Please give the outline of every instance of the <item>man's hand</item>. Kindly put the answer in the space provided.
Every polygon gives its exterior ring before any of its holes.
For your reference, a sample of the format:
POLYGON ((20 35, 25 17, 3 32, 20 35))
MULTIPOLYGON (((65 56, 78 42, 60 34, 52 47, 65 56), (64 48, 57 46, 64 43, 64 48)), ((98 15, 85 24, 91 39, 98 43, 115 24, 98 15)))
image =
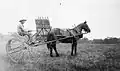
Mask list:
POLYGON ((28 30, 28 32, 32 32, 32 30, 28 30))

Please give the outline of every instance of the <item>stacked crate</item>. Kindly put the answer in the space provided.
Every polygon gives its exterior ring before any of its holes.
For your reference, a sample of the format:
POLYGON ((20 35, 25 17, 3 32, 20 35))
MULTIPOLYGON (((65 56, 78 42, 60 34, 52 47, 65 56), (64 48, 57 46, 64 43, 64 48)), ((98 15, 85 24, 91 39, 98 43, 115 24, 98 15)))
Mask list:
POLYGON ((50 25, 50 23, 48 17, 43 17, 45 18, 42 17, 37 18, 39 19, 35 19, 36 25, 36 31, 38 32, 42 30, 46 30, 51 28, 50 25))
POLYGON ((47 18, 49 17, 38 17, 38 19, 35 19, 36 27, 36 32, 38 33, 38 37, 42 37, 38 40, 46 40, 43 38, 46 38, 47 33, 50 32, 51 28, 49 19, 47 18))

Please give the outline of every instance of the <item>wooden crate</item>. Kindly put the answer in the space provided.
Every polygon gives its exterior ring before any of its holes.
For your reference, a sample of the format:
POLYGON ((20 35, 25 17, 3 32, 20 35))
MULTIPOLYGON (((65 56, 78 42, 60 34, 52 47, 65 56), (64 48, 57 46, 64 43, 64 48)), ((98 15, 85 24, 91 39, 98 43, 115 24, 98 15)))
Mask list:
POLYGON ((46 29, 50 29, 50 23, 48 19, 44 19, 38 18, 39 19, 35 19, 36 26, 36 30, 39 29, 44 29, 42 28, 46 29))
POLYGON ((49 19, 43 18, 37 18, 39 19, 35 19, 36 27, 36 32, 38 32, 42 35, 44 35, 49 32, 51 28, 49 19))

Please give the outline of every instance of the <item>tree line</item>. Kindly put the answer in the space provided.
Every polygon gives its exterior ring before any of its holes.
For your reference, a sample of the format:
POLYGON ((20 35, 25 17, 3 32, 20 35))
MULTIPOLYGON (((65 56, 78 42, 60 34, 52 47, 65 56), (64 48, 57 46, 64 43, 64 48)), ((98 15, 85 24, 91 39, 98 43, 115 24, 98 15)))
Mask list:
POLYGON ((107 37, 103 39, 97 39, 89 40, 88 38, 84 38, 79 40, 80 43, 89 43, 102 44, 119 44, 120 42, 120 38, 114 37, 107 37))

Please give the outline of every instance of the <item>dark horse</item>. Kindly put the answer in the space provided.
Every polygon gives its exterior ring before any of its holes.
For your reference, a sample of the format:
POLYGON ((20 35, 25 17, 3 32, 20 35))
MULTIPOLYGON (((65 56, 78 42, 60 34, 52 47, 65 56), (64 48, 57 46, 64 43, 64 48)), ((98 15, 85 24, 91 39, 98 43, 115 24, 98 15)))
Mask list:
MULTIPOLYGON (((76 56, 77 52, 77 40, 78 40, 83 37, 83 34, 81 34, 83 29, 87 34, 88 32, 89 34, 90 30, 89 26, 88 26, 86 21, 82 23, 71 29, 69 29, 65 31, 61 29, 57 28, 52 29, 48 34, 47 37, 47 41, 50 41, 57 40, 61 43, 71 43, 72 44, 71 55, 73 55, 75 54, 76 56), (60 39, 62 39, 60 38, 65 38, 67 39, 58 40, 60 39), (66 37, 68 36, 72 36, 74 37, 69 37, 67 38, 66 37), (81 35, 78 35, 79 34, 81 35), (74 51, 74 54, 73 53, 74 51)), ((57 57, 58 55, 59 57, 59 53, 57 52, 56 45, 56 41, 48 43, 47 42, 47 47, 49 51, 50 49, 50 56, 53 57, 52 52, 53 48, 55 52, 57 57)))

